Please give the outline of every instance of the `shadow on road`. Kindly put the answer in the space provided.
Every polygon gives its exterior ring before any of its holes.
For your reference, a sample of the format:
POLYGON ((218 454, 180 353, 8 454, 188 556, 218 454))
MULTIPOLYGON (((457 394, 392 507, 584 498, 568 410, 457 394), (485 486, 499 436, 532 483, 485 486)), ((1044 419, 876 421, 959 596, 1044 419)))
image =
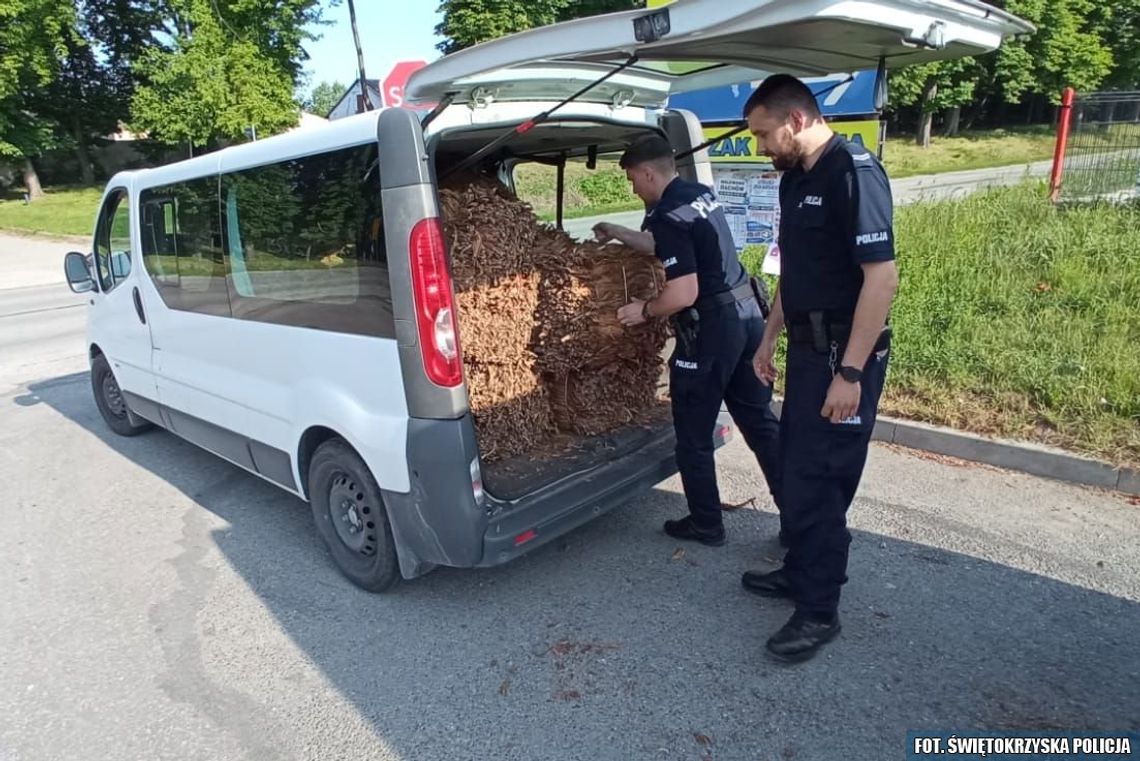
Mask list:
MULTIPOLYGON (((163 431, 125 440, 107 432, 91 400, 86 373, 32 385, 16 405, 47 405, 230 525, 207 535, 302 652, 355 707, 387 747, 404 758, 796 758, 874 758, 901 757, 907 729, 1140 728, 1137 674, 1140 664, 1140 605, 969 556, 859 532, 852 545, 851 583, 844 589, 844 635, 815 661, 792 669, 768 662, 762 654, 764 640, 790 614, 786 603, 754 599, 739 588, 739 572, 773 554, 774 515, 744 509, 726 516, 732 539, 724 549, 679 547, 659 531, 660 520, 685 511, 681 495, 661 489, 506 567, 482 571, 442 569, 380 597, 363 593, 341 578, 315 535, 307 505, 163 431)), ((189 535, 174 563, 189 603, 150 611, 157 630, 177 624, 192 631, 212 577, 189 535)), ((235 724, 248 719, 239 700, 209 692, 192 697, 221 727, 239 734, 235 724)), ((253 755, 274 755, 272 737, 249 739, 253 755)), ((163 631, 155 636, 181 637, 169 647, 193 647, 194 634, 163 631)))

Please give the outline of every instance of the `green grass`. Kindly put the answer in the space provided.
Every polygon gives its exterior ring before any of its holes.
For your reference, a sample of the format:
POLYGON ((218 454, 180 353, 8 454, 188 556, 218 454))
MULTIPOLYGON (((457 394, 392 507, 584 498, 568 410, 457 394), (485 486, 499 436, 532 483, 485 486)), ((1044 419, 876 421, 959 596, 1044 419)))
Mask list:
POLYGON ((1047 129, 1010 131, 1000 130, 975 132, 952 138, 935 137, 927 150, 918 146, 911 135, 893 135, 888 137, 883 150, 884 165, 892 178, 1022 164, 1052 159, 1056 137, 1047 129))
POLYGON ((1047 200, 1043 184, 1028 185, 983 193, 963 200, 911 206, 898 210, 896 228, 901 284, 892 318, 895 340, 884 410, 909 418, 1061 446, 1136 466, 1140 459, 1140 205, 1055 209, 1047 200))
MULTIPOLYGON (((1033 127, 1013 130, 976 131, 952 138, 935 137, 927 150, 919 147, 910 135, 893 135, 888 138, 883 151, 884 163, 890 176, 896 178, 935 173, 1017 165, 1052 159, 1055 147, 1055 133, 1051 127, 1033 127)), ((1135 145, 1135 138, 1124 134, 1132 125, 1119 125, 1108 130, 1082 133, 1079 137, 1079 148, 1084 152, 1116 149, 1125 138, 1128 145, 1135 145)))
POLYGON ((23 233, 88 237, 92 234, 95 216, 102 194, 102 189, 87 188, 81 189, 70 189, 60 188, 45 191, 45 196, 27 205, 21 200, 0 200, 0 229, 23 233))
MULTIPOLYGON (((600 163, 598 169, 590 170, 580 163, 568 163, 565 174, 564 217, 568 219, 626 211, 643 208, 643 203, 633 194, 623 171, 614 162, 600 163)), ((546 221, 555 219, 557 196, 557 173, 554 167, 536 164, 524 164, 515 169, 516 195, 532 205, 537 216, 546 221)))

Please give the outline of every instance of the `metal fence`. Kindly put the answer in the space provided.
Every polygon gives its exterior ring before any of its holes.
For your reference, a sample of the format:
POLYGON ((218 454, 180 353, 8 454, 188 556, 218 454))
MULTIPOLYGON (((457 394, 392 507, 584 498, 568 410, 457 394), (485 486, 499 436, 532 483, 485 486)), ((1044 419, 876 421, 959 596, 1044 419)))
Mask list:
POLYGON ((1086 201, 1117 201, 1140 197, 1140 91, 1074 94, 1069 91, 1063 103, 1053 184, 1053 199, 1063 202, 1086 201), (1066 106, 1071 98, 1071 109, 1066 106))

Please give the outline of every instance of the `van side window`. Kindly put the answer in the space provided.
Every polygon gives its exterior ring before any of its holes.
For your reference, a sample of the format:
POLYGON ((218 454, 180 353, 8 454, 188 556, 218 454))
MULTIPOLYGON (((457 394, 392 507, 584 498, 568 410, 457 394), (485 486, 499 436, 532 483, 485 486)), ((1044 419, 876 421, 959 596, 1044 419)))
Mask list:
POLYGON ((171 308, 220 316, 230 316, 225 267, 222 252, 217 190, 218 178, 213 176, 145 190, 140 195, 141 249, 145 266, 166 305, 171 308))
POLYGON ((383 224, 376 144, 368 144, 226 174, 222 178, 221 203, 225 234, 225 250, 233 315, 241 319, 371 336, 394 337, 394 329, 383 224))
POLYGON ((107 196, 100 214, 95 235, 94 250, 97 271, 101 290, 107 293, 130 274, 131 263, 130 224, 130 210, 129 197, 126 190, 118 189, 107 196))

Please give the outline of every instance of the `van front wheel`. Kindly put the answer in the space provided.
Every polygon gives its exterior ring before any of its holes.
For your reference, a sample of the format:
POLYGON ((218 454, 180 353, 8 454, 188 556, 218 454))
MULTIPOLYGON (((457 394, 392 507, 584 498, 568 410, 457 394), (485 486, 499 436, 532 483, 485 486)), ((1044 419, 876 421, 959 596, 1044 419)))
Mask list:
POLYGON ((320 445, 314 454, 309 469, 309 487, 310 501, 317 530, 341 572, 356 585, 370 592, 384 592, 399 578, 398 561, 390 526, 379 488, 368 468, 358 454, 342 440, 334 439, 320 445))
POLYGON ((154 427, 148 422, 134 422, 129 412, 126 400, 105 357, 99 353, 92 362, 91 379, 93 392, 99 412, 108 426, 117 434, 123 436, 135 436, 154 427))

